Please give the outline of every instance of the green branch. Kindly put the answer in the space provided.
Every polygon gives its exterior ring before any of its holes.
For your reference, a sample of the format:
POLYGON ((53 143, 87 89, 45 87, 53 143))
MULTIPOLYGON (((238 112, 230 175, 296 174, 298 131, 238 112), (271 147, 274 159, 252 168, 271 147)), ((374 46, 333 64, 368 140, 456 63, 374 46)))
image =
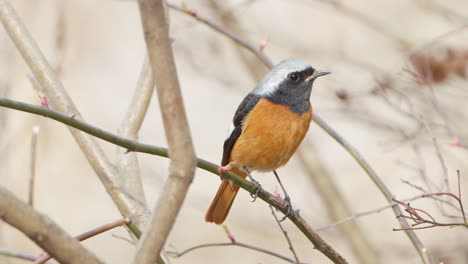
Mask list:
MULTIPOLYGON (((145 144, 124 138, 74 118, 73 116, 69 116, 45 107, 20 102, 4 98, 0 98, 0 106, 21 111, 39 115, 52 119, 72 127, 96 137, 108 142, 122 147, 130 151, 151 154, 168 158, 168 152, 166 148, 145 144)), ((298 213, 292 213, 288 218, 295 224, 314 246, 318 250, 328 257, 333 263, 347 263, 345 259, 343 258, 316 233, 311 228, 298 213)), ((243 189, 251 193, 256 192, 256 185, 233 173, 229 172, 222 174, 218 171, 219 165, 199 158, 197 158, 197 167, 232 181, 243 189)), ((267 203, 271 205, 284 214, 287 214, 287 207, 283 204, 283 200, 278 198, 274 195, 260 188, 258 193, 258 197, 267 203)), ((133 226, 130 225, 132 232, 137 233, 133 226)))

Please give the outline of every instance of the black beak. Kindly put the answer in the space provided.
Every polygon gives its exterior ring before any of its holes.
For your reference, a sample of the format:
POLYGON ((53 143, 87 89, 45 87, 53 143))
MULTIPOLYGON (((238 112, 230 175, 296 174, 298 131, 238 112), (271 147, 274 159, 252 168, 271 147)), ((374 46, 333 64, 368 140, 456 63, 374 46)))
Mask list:
POLYGON ((306 78, 306 82, 308 82, 308 81, 316 79, 318 77, 330 74, 332 72, 328 71, 315 70, 313 74, 310 76, 306 78))

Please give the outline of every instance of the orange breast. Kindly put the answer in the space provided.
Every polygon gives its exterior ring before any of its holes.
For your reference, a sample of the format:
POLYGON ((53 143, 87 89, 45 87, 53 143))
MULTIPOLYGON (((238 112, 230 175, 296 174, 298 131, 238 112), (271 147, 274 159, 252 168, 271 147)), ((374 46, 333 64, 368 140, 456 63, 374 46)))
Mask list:
POLYGON ((231 152, 230 161, 235 161, 238 166, 247 166, 250 170, 267 171, 272 171, 286 164, 287 162, 295 152, 308 130, 312 117, 312 107, 306 112, 299 115, 290 110, 287 106, 272 103, 266 99, 262 98, 252 110, 244 121, 242 133, 235 143, 231 152))

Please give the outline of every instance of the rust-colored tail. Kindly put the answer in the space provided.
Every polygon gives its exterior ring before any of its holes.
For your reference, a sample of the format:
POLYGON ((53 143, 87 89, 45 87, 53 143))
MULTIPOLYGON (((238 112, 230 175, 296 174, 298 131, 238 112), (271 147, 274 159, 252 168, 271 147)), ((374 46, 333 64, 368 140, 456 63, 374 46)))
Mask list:
MULTIPOLYGON (((225 220, 228 214, 234 200, 239 189, 239 186, 232 184, 227 179, 223 179, 221 184, 214 199, 211 204, 206 214, 205 219, 208 222, 212 222, 218 224, 222 224, 225 220)), ((236 174, 245 178, 247 176, 244 171, 234 168, 230 171, 236 174)))

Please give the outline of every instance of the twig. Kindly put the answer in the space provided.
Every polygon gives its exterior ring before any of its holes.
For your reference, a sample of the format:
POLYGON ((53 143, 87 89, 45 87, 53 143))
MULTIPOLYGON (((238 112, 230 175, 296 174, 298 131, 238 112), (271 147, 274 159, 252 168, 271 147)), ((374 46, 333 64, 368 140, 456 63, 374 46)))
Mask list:
MULTIPOLYGON (((464 222, 465 223, 443 223, 436 221, 434 217, 430 214, 424 210, 412 207, 410 203, 406 203, 393 199, 397 203, 404 207, 406 212, 410 215, 400 215, 396 217, 402 219, 400 218, 409 219, 415 223, 411 227, 403 228, 395 228, 392 230, 397 231, 416 230, 444 226, 463 226, 468 228, 468 224, 464 222), (421 213, 425 215, 431 219, 428 219, 420 214, 421 213), (418 226, 420 225, 426 225, 424 226, 418 226)), ((429 194, 425 196, 436 195, 448 195, 456 198, 456 196, 452 194, 448 193, 436 193, 432 194, 429 194)))
MULTIPOLYGON (((164 157, 168 157, 168 152, 166 148, 148 145, 120 137, 117 135, 110 133, 69 116, 57 112, 53 110, 38 106, 23 103, 4 98, 0 98, 0 105, 9 108, 40 115, 56 120, 99 138, 132 151, 156 155, 164 157)), ((289 218, 301 231, 317 249, 325 255, 335 263, 348 263, 339 254, 324 241, 321 238, 298 214, 291 214, 289 218)), ((282 212, 287 213, 287 208, 283 206, 283 201, 278 199, 272 194, 264 190, 260 190, 258 197, 282 212)), ((233 181, 237 185, 251 193, 256 190, 256 185, 230 172, 223 173, 223 177, 233 181)), ((207 161, 199 158, 197 160, 197 167, 205 170, 220 176, 220 172, 218 171, 219 165, 207 161)), ((129 229, 139 238, 140 232, 134 225, 129 225, 129 229)))
MULTIPOLYGON (((313 117, 315 122, 331 136, 341 145, 347 150, 364 170, 379 189, 385 197, 388 202, 391 203, 393 198, 393 196, 387 187, 376 173, 368 163, 352 145, 346 141, 330 127, 320 118, 315 115, 313 117)), ((403 218, 398 218, 400 223, 400 224, 418 252, 424 264, 430 264, 430 258, 428 254, 427 250, 419 239, 413 231, 408 229, 410 227, 407 221, 403 218)), ((402 214, 400 208, 395 204, 392 208, 394 212, 397 217, 402 214)))
POLYGON ((239 37, 233 33, 206 18, 201 16, 196 12, 187 8, 181 7, 175 4, 168 2, 167 4, 170 8, 185 14, 189 15, 218 32, 226 36, 238 44, 245 48, 249 50, 260 59, 260 61, 264 63, 268 68, 272 68, 274 66, 273 63, 258 47, 239 37))
MULTIPOLYGON (((291 263, 298 263, 293 259, 287 257, 272 251, 244 243, 236 241, 236 242, 213 243, 202 244, 191 247, 179 252, 168 251, 167 253, 171 256, 176 257, 181 257, 195 250, 199 249, 212 247, 227 246, 237 246, 246 248, 250 249, 270 255, 278 258, 282 259, 291 263)), ((298 262, 301 264, 307 264, 303 262, 302 262, 298 262)))
MULTIPOLYGON (((53 108, 63 113, 76 116, 76 119, 81 119, 78 110, 35 42, 21 21, 13 8, 7 0, 0 0, 0 19, 4 27, 25 61, 41 86, 44 88, 48 101, 53 108)), ((83 152, 90 164, 101 181, 115 204, 123 216, 128 217, 138 226, 142 229, 148 219, 149 214, 147 208, 136 201, 130 196, 120 190, 113 181, 116 177, 116 171, 103 151, 94 138, 74 129, 70 129, 71 133, 83 152)))
MULTIPOLYGON (((120 219, 99 227, 79 235, 74 238, 79 241, 83 241, 87 239, 100 234, 117 227, 127 225, 131 222, 127 219, 120 219)), ((35 260, 33 264, 43 264, 47 262, 47 261, 51 259, 51 257, 49 254, 45 253, 45 254, 35 260)))
POLYGON ((169 34, 169 25, 166 13, 166 0, 139 0, 138 2, 143 30, 152 70, 155 81, 168 144, 170 153, 170 160, 169 175, 162 189, 162 193, 154 208, 151 220, 143 234, 133 261, 134 264, 153 264, 157 259, 173 226, 194 176, 196 164, 195 155, 178 79, 169 34))
MULTIPOLYGON (((341 224, 357 219, 361 217, 376 213, 378 213, 386 209, 392 208, 392 207, 396 205, 397 204, 393 202, 390 204, 374 209, 358 213, 331 224, 318 228, 314 229, 318 232, 322 231, 327 230, 341 224)), ((404 202, 408 202, 423 198, 423 196, 422 195, 418 195, 413 197, 403 200, 404 202)))
MULTIPOLYGON (((324 130, 345 148, 361 166, 368 175, 384 195, 388 202, 391 203, 392 195, 386 186, 378 176, 355 148, 353 147, 323 120, 318 115, 314 114, 314 121, 324 130)), ((212 22, 204 18, 200 18, 198 14, 192 10, 182 8, 172 4, 168 4, 169 7, 178 11, 182 12, 191 16, 207 25, 223 35, 224 35, 255 54, 262 62, 270 68, 272 68, 273 64, 270 59, 251 44, 232 33, 224 29, 212 22)), ((407 229, 406 233, 416 249, 422 260, 426 264, 430 263, 430 258, 426 249, 413 231, 407 229)), ((405 219, 400 219, 400 223, 403 228, 410 227, 405 219)), ((392 208, 397 216, 401 214, 400 210, 396 205, 392 208)))
POLYGON ((462 198, 461 193, 461 187, 460 172, 458 169, 457 171, 458 189, 458 199, 459 203, 463 218, 465 224, 468 224, 462 202, 461 203, 462 198))
POLYGON ((297 255, 287 232, 283 227, 280 221, 277 216, 275 211, 272 206, 269 206, 271 210, 273 217, 274 215, 275 220, 277 223, 283 234, 284 235, 289 246, 289 248, 293 255, 296 263, 298 264, 301 263, 297 255))
POLYGON ((10 192, 0 186, 0 218, 7 223, 16 228, 27 236, 61 263, 79 263, 96 264, 103 263, 92 253, 86 249, 54 222, 46 216, 37 212, 31 207, 17 198, 10 192))
POLYGON ((31 140, 30 164, 30 172, 29 185, 28 200, 28 204, 32 207, 34 207, 35 181, 36 177, 36 164, 37 142, 37 138, 40 130, 38 126, 34 126, 33 129, 31 140))
MULTIPOLYGON (((342 220, 353 214, 352 210, 348 207, 348 200, 344 197, 333 176, 327 168, 325 168, 318 151, 316 151, 310 141, 305 139, 302 143, 295 155, 297 156, 302 163, 302 166, 306 169, 312 180, 316 190, 320 195, 330 219, 333 222, 342 220)), ((346 225, 339 225, 338 230, 347 241, 351 248, 359 263, 380 263, 381 260, 375 251, 375 245, 370 242, 363 228, 357 222, 353 222, 346 225)))
MULTIPOLYGON (((37 256, 29 254, 21 253, 22 252, 17 252, 4 248, 0 248, 0 255, 19 259, 32 261, 36 260, 37 256)), ((49 261, 45 263, 48 264, 54 264, 54 262, 50 261, 49 261)))

